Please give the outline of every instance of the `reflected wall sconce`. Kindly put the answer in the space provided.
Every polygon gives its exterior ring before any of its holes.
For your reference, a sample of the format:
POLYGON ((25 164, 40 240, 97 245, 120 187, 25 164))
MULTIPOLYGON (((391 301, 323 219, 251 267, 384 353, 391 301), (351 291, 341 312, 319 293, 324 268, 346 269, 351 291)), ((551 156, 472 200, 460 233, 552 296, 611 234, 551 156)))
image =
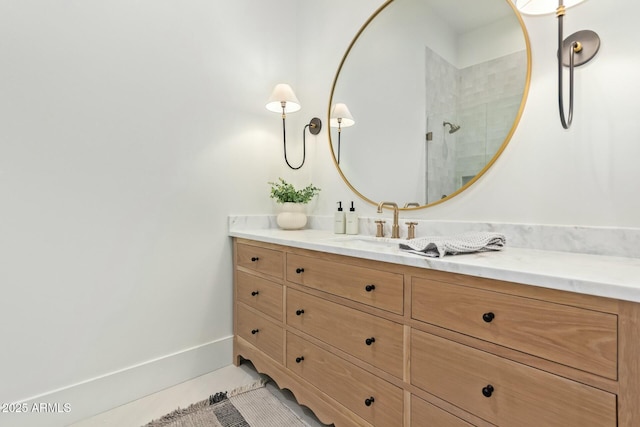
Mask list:
POLYGON ((330 118, 330 127, 338 128, 338 142, 337 159, 338 165, 340 162, 340 155, 341 133, 342 128, 352 126, 356 123, 346 104, 342 103, 338 103, 334 105, 331 111, 330 118))
POLYGON ((558 72, 558 99, 560 120, 564 129, 569 129, 572 123, 573 115, 574 68, 590 61, 598 52, 600 45, 600 39, 596 32, 589 30, 583 30, 573 33, 565 39, 563 35, 563 21, 565 10, 580 3, 585 0, 515 0, 515 5, 523 14, 536 15, 551 13, 555 10, 558 21, 558 50, 557 54, 558 72), (563 66, 569 67, 569 109, 567 117, 565 117, 563 94, 563 66))
POLYGON ((301 164, 294 168, 289 162, 287 158, 286 139, 286 114, 295 112, 301 109, 301 105, 291 87, 287 84, 277 84, 274 89, 265 107, 270 111, 282 114, 283 137, 284 155, 285 161, 290 168, 294 170, 300 169, 304 164, 306 156, 306 133, 307 127, 312 135, 318 135, 322 127, 321 120, 316 117, 312 118, 310 122, 303 128, 303 156, 301 164))

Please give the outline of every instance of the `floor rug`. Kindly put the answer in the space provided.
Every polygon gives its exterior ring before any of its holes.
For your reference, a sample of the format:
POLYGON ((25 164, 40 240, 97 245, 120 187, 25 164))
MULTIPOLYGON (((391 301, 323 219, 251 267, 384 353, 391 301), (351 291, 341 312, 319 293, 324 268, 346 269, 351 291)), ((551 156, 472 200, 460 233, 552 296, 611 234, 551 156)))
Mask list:
POLYGON ((200 402, 195 403, 184 409, 179 409, 147 424, 143 427, 302 427, 309 426, 265 388, 265 381, 261 380, 247 386, 228 392, 219 392, 200 402))

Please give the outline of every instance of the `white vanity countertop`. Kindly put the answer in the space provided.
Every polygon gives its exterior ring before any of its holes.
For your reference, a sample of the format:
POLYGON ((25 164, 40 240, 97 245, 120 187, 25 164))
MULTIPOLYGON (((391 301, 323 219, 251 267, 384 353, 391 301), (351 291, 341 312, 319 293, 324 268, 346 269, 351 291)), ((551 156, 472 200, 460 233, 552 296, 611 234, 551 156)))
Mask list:
POLYGON ((501 251, 456 255, 448 255, 442 258, 429 258, 400 250, 397 245, 389 246, 370 245, 354 236, 337 235, 330 232, 319 230, 307 230, 289 231, 277 229, 230 230, 229 236, 300 248, 436 270, 488 278, 586 294, 631 301, 640 302, 640 259, 506 247, 501 251))

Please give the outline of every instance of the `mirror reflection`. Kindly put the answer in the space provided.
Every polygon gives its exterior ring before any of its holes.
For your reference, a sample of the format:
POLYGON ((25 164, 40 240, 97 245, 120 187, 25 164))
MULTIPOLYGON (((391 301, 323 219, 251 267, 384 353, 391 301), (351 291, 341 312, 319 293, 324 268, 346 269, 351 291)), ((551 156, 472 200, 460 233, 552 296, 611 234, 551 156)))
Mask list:
POLYGON ((350 128, 331 127, 330 140, 336 165, 349 186, 364 199, 374 203, 384 200, 396 201, 401 207, 409 202, 422 206, 437 203, 458 193, 477 179, 497 158, 513 133, 523 107, 529 81, 530 59, 528 40, 519 16, 508 0, 394 0, 385 4, 360 31, 347 51, 337 72, 331 98, 331 117, 335 121, 335 105, 346 104, 355 122, 350 128), (340 143, 340 160, 338 164, 338 143, 340 143))

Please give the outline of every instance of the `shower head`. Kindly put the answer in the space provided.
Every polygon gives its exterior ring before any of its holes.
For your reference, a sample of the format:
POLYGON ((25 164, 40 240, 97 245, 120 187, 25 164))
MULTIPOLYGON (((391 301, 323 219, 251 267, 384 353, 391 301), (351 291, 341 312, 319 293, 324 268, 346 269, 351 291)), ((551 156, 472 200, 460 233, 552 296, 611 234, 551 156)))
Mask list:
POLYGON ((460 126, 445 121, 444 123, 443 121, 443 126, 449 125, 450 127, 449 133, 452 134, 459 130, 460 128, 460 126))

